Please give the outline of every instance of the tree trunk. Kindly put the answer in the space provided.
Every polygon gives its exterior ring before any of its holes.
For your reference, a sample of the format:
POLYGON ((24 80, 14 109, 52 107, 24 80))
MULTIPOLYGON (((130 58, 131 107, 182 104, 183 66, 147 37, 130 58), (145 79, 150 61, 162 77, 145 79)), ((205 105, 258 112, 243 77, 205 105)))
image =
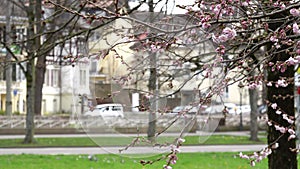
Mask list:
POLYGON ((26 106, 26 132, 25 136, 24 143, 33 143, 34 141, 34 97, 35 85, 34 87, 35 81, 35 76, 34 72, 35 68, 35 58, 34 54, 35 48, 35 39, 33 38, 35 34, 34 29, 35 18, 34 11, 35 0, 30 0, 28 10, 27 8, 28 19, 29 25, 28 23, 27 38, 28 40, 27 45, 28 57, 27 55, 28 63, 27 61, 26 80, 27 84, 26 85, 26 93, 27 91, 26 98, 27 101, 26 106))
MULTIPOLYGON (((286 72, 276 71, 272 71, 270 67, 268 70, 268 82, 273 82, 274 85, 267 87, 267 98, 269 102, 268 107, 268 117, 269 121, 273 123, 273 125, 268 127, 268 144, 271 145, 275 142, 279 143, 279 147, 273 151, 271 155, 269 155, 269 169, 297 169, 297 154, 289 149, 296 148, 296 144, 295 139, 287 140, 290 135, 289 132, 283 134, 275 129, 274 125, 278 125, 284 127, 295 128, 295 124, 291 124, 282 118, 282 114, 288 114, 286 115, 293 117, 295 116, 294 103, 294 84, 289 82, 287 87, 276 87, 274 83, 275 83, 280 79, 285 78, 289 79, 294 77, 294 66, 287 66, 286 72), (278 104, 276 110, 270 106, 270 105, 274 103, 278 104), (282 113, 280 115, 275 112, 278 110, 280 109, 282 113)), ((291 56, 287 52, 285 53, 278 54, 270 61, 274 63, 287 60, 291 56)))
POLYGON ((27 93, 26 98, 27 101, 26 106, 26 132, 25 136, 24 143, 28 144, 34 142, 34 111, 33 107, 34 99, 34 78, 33 74, 34 66, 34 59, 33 59, 28 62, 27 62, 26 83, 27 81, 26 90, 27 93))
MULTIPOLYGON (((43 93, 42 92, 44 82, 44 78, 46 69, 46 55, 42 54, 43 55, 38 56, 36 66, 35 74, 36 78, 35 83, 35 92, 34 111, 35 115, 41 115, 42 97, 43 93)), ((36 20, 36 28, 38 35, 41 35, 42 31, 41 26, 41 18, 42 12, 41 1, 37 1, 35 8, 36 10, 35 16, 36 20)), ((37 36, 36 39, 35 44, 36 42, 36 48, 38 49, 40 45, 41 41, 40 36, 37 36)))
POLYGON ((250 118, 250 140, 256 141, 260 140, 258 138, 258 131, 257 114, 258 114, 257 107, 258 94, 257 89, 249 89, 249 96, 251 109, 250 118))
MULTIPOLYGON (((157 76, 156 63, 156 53, 150 52, 150 74, 148 87, 151 94, 152 93, 154 97, 153 96, 152 101, 150 100, 150 107, 149 118, 147 134, 149 140, 153 142, 155 138, 154 138, 156 130, 156 120, 157 102, 157 94, 158 94, 156 89, 157 87, 157 76)), ((153 18, 154 7, 153 0, 149 0, 148 3, 150 15, 150 24, 151 22, 152 24, 154 16, 153 18)))
POLYGON ((153 96, 150 101, 150 107, 149 118, 147 135, 149 140, 153 142, 155 140, 154 135, 155 137, 156 127, 156 115, 158 103, 157 102, 158 97, 157 88, 157 79, 156 60, 156 53, 152 53, 150 56, 150 63, 151 67, 150 70, 149 85, 148 87, 150 92, 154 95, 153 96))
MULTIPOLYGON (((270 169, 297 169, 297 153, 291 151, 291 149, 296 148, 296 143, 295 139, 288 140, 290 133, 288 132, 283 133, 278 130, 276 130, 275 125, 281 127, 290 128, 295 129, 295 123, 291 124, 287 122, 288 121, 283 118, 283 114, 285 114, 289 117, 295 117, 294 102, 294 84, 292 79, 294 79, 294 65, 283 64, 279 70, 278 65, 283 63, 291 57, 292 51, 291 47, 287 45, 279 43, 281 46, 276 49, 270 46, 267 46, 267 52, 271 51, 272 56, 269 62, 276 64, 273 66, 268 66, 267 71, 267 83, 271 82, 273 86, 267 86, 267 91, 268 111, 268 118, 269 122, 272 122, 272 126, 268 126, 268 143, 271 147, 275 143, 279 144, 278 148, 272 150, 272 153, 268 157, 269 161, 268 165, 270 169), (278 85, 278 80, 286 80, 287 85, 286 87, 278 85), (270 105, 277 103, 277 108, 270 105), (282 114, 278 114, 277 110, 281 110, 282 114), (275 71, 271 69, 275 67, 275 71), (277 51, 281 51, 280 53, 277 51)), ((270 19, 275 19, 280 22, 273 22, 268 25, 270 29, 277 32, 280 27, 281 29, 284 20, 284 18, 290 13, 286 12, 286 15, 282 14, 277 14, 270 16, 270 19)), ((288 35, 292 33, 289 29, 286 33, 288 35)))
MULTIPOLYGON (((6 58, 5 74, 6 80, 6 105, 5 112, 6 110, 6 115, 11 116, 12 114, 12 97, 11 93, 12 79, 12 63, 11 58, 12 58, 11 54, 7 49, 6 58)), ((6 17, 6 44, 9 48, 11 44, 11 19, 10 19, 12 11, 12 3, 8 0, 7 1, 7 5, 8 11, 6 17)))

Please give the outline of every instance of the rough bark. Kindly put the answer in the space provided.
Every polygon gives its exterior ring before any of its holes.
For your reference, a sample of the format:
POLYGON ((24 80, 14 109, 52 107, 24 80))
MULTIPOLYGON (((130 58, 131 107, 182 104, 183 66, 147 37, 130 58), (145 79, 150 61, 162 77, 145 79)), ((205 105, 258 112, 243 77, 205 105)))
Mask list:
POLYGON ((35 0, 30 0, 29 2, 29 6, 26 11, 28 15, 28 23, 29 21, 27 32, 28 45, 27 48, 28 54, 27 58, 28 60, 27 64, 26 77, 26 83, 27 81, 26 87, 26 91, 27 93, 26 98, 27 102, 26 107, 26 127, 25 134, 24 143, 33 143, 34 141, 34 89, 35 77, 34 73, 35 65, 34 48, 35 42, 34 37, 33 39, 35 33, 34 30, 35 17, 34 14, 34 8, 35 0))
MULTIPOLYGON (((11 57, 12 59, 11 53, 7 52, 6 57, 6 62, 7 64, 5 68, 6 80, 6 105, 5 112, 6 110, 6 115, 11 116, 12 114, 12 94, 11 96, 12 90, 11 88, 12 84, 12 70, 11 57)), ((6 45, 9 47, 11 43, 11 21, 10 17, 12 12, 12 4, 11 2, 7 0, 8 7, 8 11, 6 17, 6 45)))
MULTIPOLYGON (((289 132, 284 133, 284 134, 277 130, 274 126, 277 125, 281 127, 291 128, 295 128, 295 124, 291 124, 286 121, 282 116, 282 114, 277 114, 276 111, 279 110, 290 117, 295 117, 294 102, 294 83, 291 83, 290 79, 294 79, 294 66, 290 65, 286 65, 286 71, 276 70, 275 71, 268 65, 267 81, 272 83, 272 86, 267 86, 267 99, 269 103, 268 106, 268 119, 273 125, 268 127, 268 144, 272 146, 274 143, 278 143, 279 147, 273 150, 271 154, 268 157, 269 161, 268 163, 269 169, 297 169, 297 154, 290 149, 296 148, 296 143, 295 139, 289 140, 288 137, 290 136, 289 132), (286 87, 277 86, 275 85, 277 81, 282 79, 287 80, 288 84, 286 87), (276 110, 270 106, 274 103, 278 104, 276 110)), ((268 61, 275 63, 282 63, 289 59, 291 56, 290 46, 286 45, 281 45, 281 47, 271 52, 272 58, 268 61)), ((280 28, 285 23, 281 22, 274 22, 269 24, 269 28, 274 31, 280 28)), ((284 13, 271 16, 270 19, 275 19, 279 20, 285 17, 289 13, 284 13)), ((273 47, 267 46, 268 52, 273 47)), ((288 35, 292 32, 288 31, 285 33, 288 35)))
POLYGON ((258 138, 258 129, 257 114, 258 116, 257 106, 258 94, 257 89, 249 89, 249 96, 251 109, 250 118, 250 140, 256 141, 260 140, 258 138))
MULTIPOLYGON (((149 114, 148 130, 147 131, 148 140, 153 141, 154 141, 155 138, 154 138, 156 130, 156 112, 157 102, 156 95, 157 97, 156 86, 157 77, 156 62, 156 53, 150 53, 150 74, 148 87, 150 92, 154 94, 156 96, 152 99, 151 103, 152 103, 149 114)), ((151 13, 150 14, 150 24, 152 21, 153 17, 154 7, 153 0, 149 0, 148 4, 149 6, 149 12, 153 12, 151 13)))
POLYGON ((150 71, 149 85, 148 87, 150 92, 154 94, 154 96, 155 97, 151 98, 150 104, 151 102, 149 116, 148 128, 147 132, 148 140, 153 141, 154 141, 155 137, 156 127, 156 114, 157 108, 156 110, 157 104, 157 94, 158 94, 156 90, 157 73, 156 66, 156 55, 154 52, 150 57, 150 62, 151 66, 150 71))
MULTIPOLYGON (((294 139, 288 140, 290 134, 287 132, 284 134, 275 129, 274 124, 268 128, 268 144, 272 145, 275 142, 279 143, 279 147, 273 151, 271 155, 269 155, 269 169, 297 169, 297 154, 289 149, 296 148, 296 144, 294 139)), ((268 108, 268 119, 275 124, 286 127, 294 126, 294 124, 290 124, 285 120, 283 119, 281 115, 276 114, 276 110, 271 107, 270 108, 270 104, 276 103, 282 112, 287 114, 289 116, 295 116, 294 107, 294 84, 290 83, 287 87, 278 87, 273 86, 267 88, 267 98, 270 103, 268 108)), ((294 69, 292 66, 288 66, 286 71, 283 73, 275 71, 268 70, 268 81, 275 82, 282 78, 279 77, 290 78, 294 76, 294 69)), ((273 62, 286 60, 290 57, 287 53, 275 56, 272 60, 273 62)))
POLYGON ((33 74, 34 68, 34 60, 32 59, 31 61, 27 62, 27 66, 26 79, 27 79, 26 90, 27 93, 26 98, 27 102, 26 107, 26 127, 24 143, 28 144, 29 143, 33 143, 34 141, 34 127, 35 129, 34 122, 34 111, 33 107, 34 99, 34 78, 33 74))
MULTIPOLYGON (((46 55, 43 54, 43 55, 37 57, 37 61, 36 65, 35 74, 36 78, 35 83, 35 93, 34 110, 34 114, 37 115, 41 115, 42 97, 42 91, 44 82, 44 78, 46 69, 46 55)), ((35 16, 36 20, 36 27, 38 34, 41 35, 42 32, 41 27, 41 18, 42 10, 41 1, 37 1, 35 8, 36 10, 35 16)), ((39 36, 36 39, 36 48, 39 48, 41 42, 40 41, 40 36, 39 36)))

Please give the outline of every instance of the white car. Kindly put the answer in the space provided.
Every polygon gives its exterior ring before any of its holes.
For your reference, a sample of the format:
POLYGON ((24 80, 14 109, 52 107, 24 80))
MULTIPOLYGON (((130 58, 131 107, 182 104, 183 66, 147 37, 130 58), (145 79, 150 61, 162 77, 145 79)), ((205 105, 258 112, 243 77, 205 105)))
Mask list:
POLYGON ((251 109, 250 105, 241 105, 243 106, 238 106, 237 109, 236 114, 240 114, 242 111, 242 114, 250 114, 251 110, 251 109))
POLYGON ((212 105, 205 109, 204 113, 207 114, 220 114, 224 112, 226 110, 228 114, 236 114, 237 108, 236 104, 232 103, 225 103, 221 104, 218 104, 212 105))
POLYGON ((101 104, 96 106, 95 106, 94 110, 92 110, 88 111, 83 114, 85 116, 98 117, 96 116, 103 117, 118 117, 123 118, 124 116, 123 106, 120 104, 101 104))

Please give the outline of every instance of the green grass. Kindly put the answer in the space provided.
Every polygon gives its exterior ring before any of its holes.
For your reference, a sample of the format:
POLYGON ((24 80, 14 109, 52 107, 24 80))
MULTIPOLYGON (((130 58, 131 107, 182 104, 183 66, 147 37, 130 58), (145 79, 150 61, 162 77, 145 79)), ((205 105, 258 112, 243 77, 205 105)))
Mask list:
MULTIPOLYGON (((162 167, 166 162, 166 160, 161 160, 151 165, 142 166, 139 162, 141 160, 155 160, 161 156, 154 156, 149 159, 131 158, 124 157, 116 155, 109 155, 95 155, 95 160, 89 160, 87 155, 4 155, 0 156, 0 168, 11 169, 18 169, 22 168, 31 169, 162 169, 162 167)), ((173 169, 221 169, 254 169, 249 164, 247 160, 236 157, 237 153, 183 153, 178 155, 179 159, 178 158, 177 164, 173 165, 173 169)), ((263 160, 263 161, 255 166, 255 169, 267 169, 267 160, 263 160)))
MULTIPOLYGON (((65 138, 58 137, 60 138, 36 138, 36 143, 32 144, 22 144, 23 139, 0 139, 0 147, 50 147, 71 146, 82 147, 105 146, 123 146, 127 145, 133 141, 134 137, 97 137, 91 138, 87 137, 65 138)), ((249 137, 245 136, 239 136, 217 135, 213 135, 209 137, 205 136, 185 136, 186 141, 183 145, 215 145, 222 144, 220 145, 239 144, 262 144, 266 143, 266 138, 261 139, 261 141, 257 142, 249 140, 249 137)), ((158 139, 158 143, 170 143, 176 139, 176 137, 162 137, 158 139)), ((140 145, 146 145, 143 143, 140 145)))

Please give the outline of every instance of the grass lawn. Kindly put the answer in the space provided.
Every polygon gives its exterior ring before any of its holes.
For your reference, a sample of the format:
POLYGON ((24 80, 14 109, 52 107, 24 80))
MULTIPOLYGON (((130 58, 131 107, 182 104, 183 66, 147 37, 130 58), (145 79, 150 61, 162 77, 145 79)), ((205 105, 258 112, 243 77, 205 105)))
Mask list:
MULTIPOLYGON (((0 147, 49 147, 72 146, 78 146, 82 147, 89 146, 123 146, 127 145, 133 141, 134 137, 92 137, 94 138, 85 137, 67 138, 69 137, 64 138, 58 137, 60 138, 36 138, 36 143, 27 145, 22 143, 23 139, 0 139, 0 147)), ((245 136, 239 136, 217 135, 213 135, 209 137, 205 136, 185 136, 186 141, 183 145, 218 145, 223 144, 221 145, 236 144, 262 144, 266 143, 266 138, 261 139, 261 141, 257 142, 249 140, 249 137, 245 136)), ((158 143, 170 143, 175 140, 176 137, 162 137, 158 139, 158 143)))
MULTIPOLYGON (((148 159, 133 158, 129 158, 115 155, 109 155, 95 155, 93 160, 89 160, 88 155, 4 155, 0 156, 0 168, 7 169, 18 169, 22 168, 27 169, 162 169, 162 167, 165 163, 165 160, 159 161, 151 165, 142 166, 139 162, 141 160, 155 160, 161 156, 155 156, 148 159)), ((247 160, 236 157, 237 153, 183 153, 178 155, 179 159, 178 158, 177 164, 173 165, 173 169, 241 169, 254 169, 249 164, 247 160)), ((267 169, 267 160, 265 159, 260 163, 256 164, 255 169, 267 169)))

